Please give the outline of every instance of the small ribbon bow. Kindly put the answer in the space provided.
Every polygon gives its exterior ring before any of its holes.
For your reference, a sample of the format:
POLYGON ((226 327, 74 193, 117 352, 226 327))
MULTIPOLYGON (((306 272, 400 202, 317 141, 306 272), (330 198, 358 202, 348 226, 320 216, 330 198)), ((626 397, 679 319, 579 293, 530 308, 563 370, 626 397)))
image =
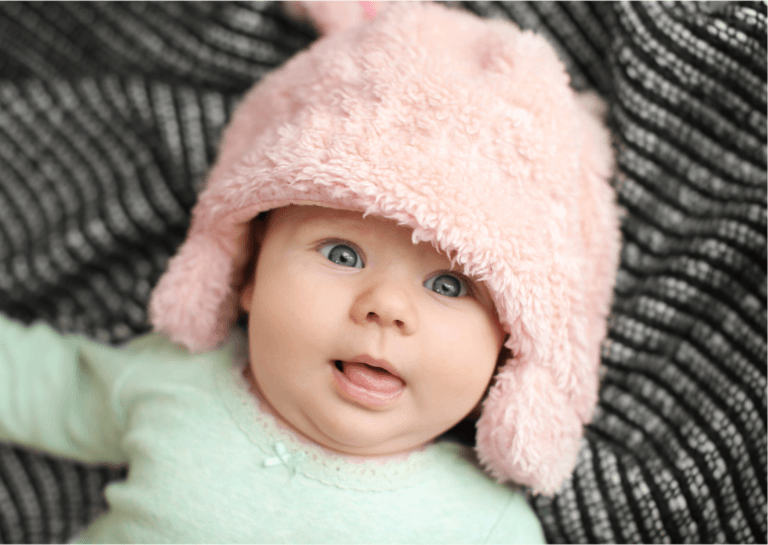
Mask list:
POLYGON ((302 462, 305 457, 305 453, 300 451, 290 454, 283 442, 278 442, 274 445, 274 449, 277 455, 269 458, 264 461, 264 466, 269 467, 277 465, 284 465, 295 472, 296 466, 302 462))

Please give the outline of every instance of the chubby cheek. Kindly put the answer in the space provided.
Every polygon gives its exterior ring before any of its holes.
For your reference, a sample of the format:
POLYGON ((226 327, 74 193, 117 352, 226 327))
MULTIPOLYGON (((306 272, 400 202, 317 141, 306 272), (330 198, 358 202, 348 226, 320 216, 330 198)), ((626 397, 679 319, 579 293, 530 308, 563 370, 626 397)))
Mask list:
MULTIPOLYGON (((249 316, 249 340, 251 355, 251 363, 254 374, 260 383, 267 381, 278 381, 283 376, 288 376, 295 365, 302 361, 304 346, 297 341, 297 332, 307 328, 307 324, 299 323, 306 314, 301 307, 302 301, 295 301, 290 288, 277 282, 267 274, 258 277, 249 316)), ((262 383, 262 387, 271 386, 262 383)))
POLYGON ((324 358, 332 357, 329 340, 335 318, 339 312, 332 307, 339 304, 339 298, 317 283, 309 280, 299 271, 289 271, 273 275, 266 271, 258 281, 254 293, 254 301, 249 318, 249 338, 252 349, 251 357, 255 375, 284 383, 292 389, 312 380, 313 374, 324 371, 324 358))
POLYGON ((473 409, 484 393, 492 377, 501 345, 501 335, 492 319, 483 312, 471 314, 463 318, 436 320, 430 328, 428 345, 432 347, 431 354, 426 356, 429 362, 428 371, 434 378, 428 382, 432 391, 427 397, 433 400, 431 410, 436 410, 444 414, 447 420, 452 419, 451 425, 461 419, 473 409))

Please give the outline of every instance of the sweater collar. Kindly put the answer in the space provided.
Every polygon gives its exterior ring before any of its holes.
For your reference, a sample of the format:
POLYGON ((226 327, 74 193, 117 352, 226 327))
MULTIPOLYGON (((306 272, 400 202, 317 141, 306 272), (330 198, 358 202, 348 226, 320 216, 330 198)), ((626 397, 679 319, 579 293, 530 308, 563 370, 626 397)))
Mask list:
POLYGON ((410 487, 430 477, 439 445, 432 445, 413 451, 402 457, 363 458, 343 455, 329 451, 303 438, 277 421, 275 417, 263 407, 263 402, 251 391, 250 386, 242 374, 246 361, 243 357, 235 365, 216 368, 216 382, 226 406, 239 427, 257 448, 265 471, 283 465, 294 473, 338 488, 370 491, 393 490, 410 487))

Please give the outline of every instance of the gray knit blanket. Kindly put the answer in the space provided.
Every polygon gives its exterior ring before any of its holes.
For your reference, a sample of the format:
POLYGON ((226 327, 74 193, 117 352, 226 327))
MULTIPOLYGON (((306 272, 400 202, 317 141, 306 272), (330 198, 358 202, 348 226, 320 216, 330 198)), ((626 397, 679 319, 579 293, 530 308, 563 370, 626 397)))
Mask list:
MULTIPOLYGON (((457 8, 512 21, 545 34, 566 62, 576 89, 595 88, 607 101, 618 161, 614 183, 622 210, 623 249, 608 337, 602 353, 602 386, 597 413, 585 436, 575 473, 556 498, 531 497, 550 542, 766 542, 766 4, 762 2, 600 3, 452 2, 457 8)), ((108 343, 119 343, 149 330, 145 308, 150 291, 184 235, 195 196, 213 160, 220 133, 245 89, 316 38, 312 30, 285 17, 276 4, 256 2, 0 3, 0 311, 22 321, 44 320, 62 331, 84 333, 108 343)), ((125 475, 124 468, 90 467, 8 446, 0 446, 0 542, 65 542, 104 509, 103 486, 125 475)))

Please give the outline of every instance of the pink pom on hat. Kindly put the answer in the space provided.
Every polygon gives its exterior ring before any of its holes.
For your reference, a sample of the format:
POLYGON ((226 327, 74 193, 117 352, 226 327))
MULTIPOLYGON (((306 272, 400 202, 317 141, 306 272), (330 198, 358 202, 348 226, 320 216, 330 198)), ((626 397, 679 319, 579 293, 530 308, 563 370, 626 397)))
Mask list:
POLYGON ((218 159, 193 211, 190 233, 151 296, 150 315, 154 327, 194 352, 213 348, 228 335, 238 313, 232 282, 239 274, 251 220, 260 212, 290 204, 311 204, 355 210, 391 219, 412 228, 414 241, 430 241, 464 267, 464 272, 485 282, 492 295, 513 356, 499 369, 477 425, 477 452, 485 468, 500 481, 511 480, 541 493, 554 493, 573 470, 585 423, 590 421, 597 399, 600 345, 604 336, 617 263, 619 232, 614 196, 608 182, 613 163, 609 135, 599 120, 600 104, 596 97, 576 95, 561 62, 544 39, 506 22, 487 20, 429 3, 380 4, 375 19, 361 3, 343 3, 335 13, 326 3, 301 5, 327 34, 259 82, 243 99, 224 134, 218 159))

